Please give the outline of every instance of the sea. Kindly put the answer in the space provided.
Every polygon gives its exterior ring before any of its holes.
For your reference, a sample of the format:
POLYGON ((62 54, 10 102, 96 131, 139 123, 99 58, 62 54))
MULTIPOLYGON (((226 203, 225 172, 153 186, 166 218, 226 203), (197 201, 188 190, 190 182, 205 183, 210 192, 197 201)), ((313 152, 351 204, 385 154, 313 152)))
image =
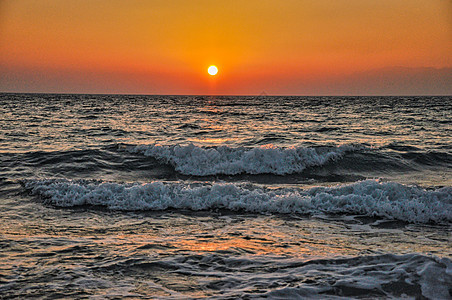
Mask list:
POLYGON ((342 97, 102 95, 62 94, 23 94, 1 93, 0 102, 0 299, 7 299, 282 299, 452 299, 452 97, 342 97))

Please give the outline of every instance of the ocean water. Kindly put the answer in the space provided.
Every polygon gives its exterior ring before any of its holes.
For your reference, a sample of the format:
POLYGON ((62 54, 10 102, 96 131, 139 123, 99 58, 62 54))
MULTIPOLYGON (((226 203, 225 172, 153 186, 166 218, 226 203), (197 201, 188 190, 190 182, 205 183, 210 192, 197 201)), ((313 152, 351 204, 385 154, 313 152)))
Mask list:
POLYGON ((387 298, 452 299, 452 98, 447 97, 247 97, 15 94, 0 94, 0 298, 128 298, 167 299, 214 298, 218 299, 257 298, 285 299, 289 298, 340 299, 387 298))

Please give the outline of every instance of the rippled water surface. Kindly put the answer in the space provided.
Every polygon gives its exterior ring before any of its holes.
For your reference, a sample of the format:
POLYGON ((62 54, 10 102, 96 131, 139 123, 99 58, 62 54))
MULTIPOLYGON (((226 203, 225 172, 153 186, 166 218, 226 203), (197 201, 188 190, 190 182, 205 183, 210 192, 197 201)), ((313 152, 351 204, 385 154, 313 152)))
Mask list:
POLYGON ((0 298, 46 297, 53 298, 202 298, 388 298, 395 297, 449 299, 452 293, 452 226, 452 102, 450 97, 234 97, 0 94, 0 284, 0 298))

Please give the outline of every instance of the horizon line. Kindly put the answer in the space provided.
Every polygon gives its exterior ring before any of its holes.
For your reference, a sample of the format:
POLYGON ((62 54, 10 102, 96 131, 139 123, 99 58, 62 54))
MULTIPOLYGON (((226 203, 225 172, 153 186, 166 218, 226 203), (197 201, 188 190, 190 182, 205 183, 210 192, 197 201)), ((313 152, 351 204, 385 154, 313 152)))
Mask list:
POLYGON ((405 94, 401 95, 389 94, 357 94, 317 95, 288 94, 282 94, 276 95, 268 94, 264 95, 258 94, 158 94, 136 93, 93 93, 71 92, 22 92, 0 91, 0 94, 11 94, 50 95, 97 95, 101 96, 103 95, 108 96, 108 95, 131 96, 188 96, 211 97, 219 96, 220 97, 452 97, 452 94, 405 94))

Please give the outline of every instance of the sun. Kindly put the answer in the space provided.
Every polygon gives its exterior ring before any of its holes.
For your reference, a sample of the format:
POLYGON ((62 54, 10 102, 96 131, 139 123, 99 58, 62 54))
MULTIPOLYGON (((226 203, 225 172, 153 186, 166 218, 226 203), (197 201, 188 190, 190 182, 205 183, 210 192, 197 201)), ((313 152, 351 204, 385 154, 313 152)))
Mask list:
POLYGON ((214 65, 210 65, 212 66, 209 66, 207 71, 209 74, 209 75, 213 76, 217 74, 218 72, 218 68, 214 65))

